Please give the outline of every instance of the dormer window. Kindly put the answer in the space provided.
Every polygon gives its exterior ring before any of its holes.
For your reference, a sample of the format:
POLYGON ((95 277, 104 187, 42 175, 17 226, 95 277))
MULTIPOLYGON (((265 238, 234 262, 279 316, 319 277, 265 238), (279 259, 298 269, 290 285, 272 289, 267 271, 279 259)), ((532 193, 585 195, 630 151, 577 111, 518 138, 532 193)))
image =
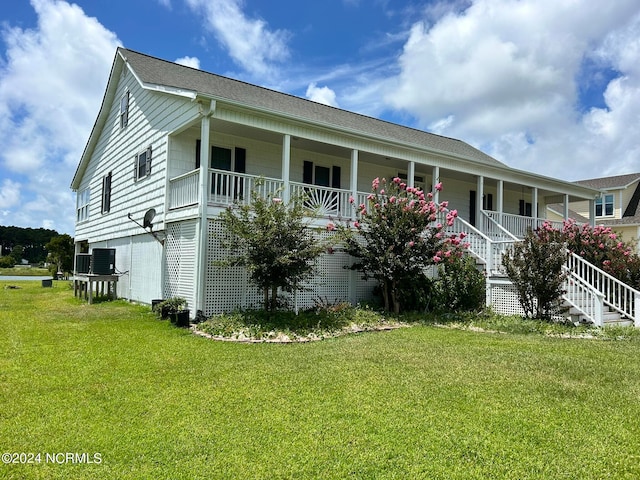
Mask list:
POLYGON ((130 93, 128 90, 121 99, 120 104, 120 128, 124 128, 128 125, 129 109, 129 99, 130 93))
POLYGON ((596 207, 596 217, 609 216, 614 216, 614 194, 606 194, 596 199, 595 209, 596 207))

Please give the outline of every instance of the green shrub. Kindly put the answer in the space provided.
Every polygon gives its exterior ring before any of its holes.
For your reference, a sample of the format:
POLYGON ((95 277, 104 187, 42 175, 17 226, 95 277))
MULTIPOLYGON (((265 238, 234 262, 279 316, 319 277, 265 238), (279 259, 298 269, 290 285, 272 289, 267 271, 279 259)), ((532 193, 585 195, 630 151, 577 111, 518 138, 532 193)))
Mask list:
POLYGON ((527 317, 532 317, 538 319, 550 320, 554 315, 563 311, 562 303, 563 285, 567 275, 561 270, 566 261, 566 248, 564 243, 549 241, 544 235, 540 236, 537 232, 529 231, 523 241, 514 244, 503 257, 502 262, 509 277, 517 290, 519 301, 527 317))
POLYGON ((0 268, 13 268, 15 264, 13 258, 9 256, 3 256, 1 257, 0 258, 0 268))
POLYGON ((467 255, 461 258, 455 257, 450 261, 439 266, 439 276, 435 283, 435 298, 437 310, 454 312, 463 311, 478 311, 484 308, 486 301, 486 282, 484 274, 478 270, 474 259, 467 255))
MULTIPOLYGON (((309 224, 315 214, 307 208, 304 194, 296 195, 286 205, 279 196, 279 191, 264 198, 256 191, 252 191, 250 205, 237 205, 222 212, 220 218, 229 236, 221 238, 224 247, 228 248, 232 255, 220 265, 227 266, 241 266, 247 268, 251 281, 263 291, 264 299, 263 307, 267 310, 275 310, 279 308, 279 291, 290 292, 301 290, 303 282, 312 276, 315 270, 315 261, 326 249, 312 234, 309 224)), ((256 189, 261 185, 257 182, 256 189)))

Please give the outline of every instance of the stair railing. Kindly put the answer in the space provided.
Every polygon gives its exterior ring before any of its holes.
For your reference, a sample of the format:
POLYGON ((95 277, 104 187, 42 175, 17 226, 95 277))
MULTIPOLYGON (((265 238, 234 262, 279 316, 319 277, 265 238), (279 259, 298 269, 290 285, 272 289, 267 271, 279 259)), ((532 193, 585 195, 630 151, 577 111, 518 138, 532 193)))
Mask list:
POLYGON ((569 269, 569 265, 565 264, 562 269, 567 275, 564 284, 564 288, 565 292, 562 297, 570 306, 574 308, 589 321, 602 328, 604 324, 604 294, 588 283, 577 274, 569 269))
POLYGON ((595 289, 603 295, 603 302, 612 309, 618 312, 622 315, 632 320, 635 327, 640 327, 640 292, 621 281, 582 258, 574 253, 568 253, 566 267, 578 278, 595 289))

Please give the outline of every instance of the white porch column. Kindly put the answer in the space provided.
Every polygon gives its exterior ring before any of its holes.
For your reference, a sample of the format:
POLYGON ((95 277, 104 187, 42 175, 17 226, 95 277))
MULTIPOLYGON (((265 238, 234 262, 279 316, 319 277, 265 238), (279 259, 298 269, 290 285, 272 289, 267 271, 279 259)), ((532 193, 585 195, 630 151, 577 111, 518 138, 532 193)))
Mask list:
POLYGON ((482 219, 483 204, 484 192, 484 176, 478 176, 477 179, 476 204, 476 225, 481 225, 482 219))
POLYGON ((563 212, 563 218, 566 222, 569 218, 569 195, 565 193, 564 197, 563 212))
POLYGON ((497 180, 497 203, 496 207, 499 215, 499 221, 502 225, 502 216, 504 208, 504 180, 497 180))
POLYGON ((432 172, 432 183, 433 201, 437 204, 439 204, 439 193, 440 192, 435 189, 435 185, 439 182, 440 182, 440 169, 438 166, 434 166, 432 172))
MULTIPOLYGON (((201 122, 201 131, 199 179, 199 191, 200 197, 198 207, 198 218, 196 252, 197 257, 195 277, 195 309, 205 311, 205 296, 207 261, 208 231, 208 203, 210 188, 209 182, 210 148, 210 118, 215 109, 215 101, 209 105, 203 105, 203 116, 201 122)), ((196 312, 192 312, 195 316, 196 312)))
POLYGON ((282 159, 282 172, 281 177, 283 181, 284 186, 283 195, 283 202, 288 203, 291 197, 290 180, 290 153, 291 137, 288 133, 283 136, 282 159))
POLYGON ((353 149, 351 152, 350 179, 350 188, 351 194, 354 199, 354 204, 350 211, 350 216, 352 219, 355 218, 357 202, 358 202, 358 155, 359 153, 357 149, 353 149))
POLYGON ((534 219, 535 227, 537 227, 538 211, 538 188, 534 187, 532 191, 532 216, 534 219))
POLYGON ((595 199, 591 199, 590 201, 589 199, 589 223, 591 227, 595 227, 595 220, 596 214, 595 216, 596 211, 595 204, 595 199))
POLYGON ((408 162, 407 177, 407 186, 412 187, 416 186, 415 185, 415 162, 411 161, 408 162))
MULTIPOLYGON (((351 154, 350 179, 350 186, 351 194, 354 199, 354 203, 351 207, 350 212, 350 218, 355 221, 358 202, 358 165, 359 151, 356 149, 352 149, 351 154)), ((359 280, 359 273, 352 269, 349 274, 349 294, 350 302, 355 305, 357 302, 357 283, 359 280)))

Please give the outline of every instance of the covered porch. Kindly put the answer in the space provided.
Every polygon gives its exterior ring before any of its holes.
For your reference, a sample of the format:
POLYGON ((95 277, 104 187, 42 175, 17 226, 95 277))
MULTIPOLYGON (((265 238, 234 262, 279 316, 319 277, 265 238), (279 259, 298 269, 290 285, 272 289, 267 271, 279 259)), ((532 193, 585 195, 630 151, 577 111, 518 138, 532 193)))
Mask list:
POLYGON ((391 179, 397 175, 410 185, 430 192, 436 183, 443 183, 443 192, 434 192, 435 201, 448 200, 450 209, 457 209, 460 217, 481 231, 495 237, 498 231, 520 238, 546 221, 547 204, 564 204, 564 218, 569 219, 569 202, 589 200, 592 212, 591 219, 595 219, 595 197, 591 198, 572 184, 511 169, 489 157, 485 166, 462 161, 449 154, 420 151, 413 147, 358 141, 351 138, 329 137, 325 132, 307 131, 305 136, 279 132, 211 117, 204 117, 169 138, 167 178, 167 212, 172 218, 201 206, 207 206, 210 217, 219 209, 235 204, 248 204, 253 190, 263 197, 276 194, 286 201, 302 190, 307 196, 306 204, 324 218, 354 218, 355 210, 349 200, 352 196, 356 205, 363 203, 370 192, 371 181, 377 177, 391 179))

